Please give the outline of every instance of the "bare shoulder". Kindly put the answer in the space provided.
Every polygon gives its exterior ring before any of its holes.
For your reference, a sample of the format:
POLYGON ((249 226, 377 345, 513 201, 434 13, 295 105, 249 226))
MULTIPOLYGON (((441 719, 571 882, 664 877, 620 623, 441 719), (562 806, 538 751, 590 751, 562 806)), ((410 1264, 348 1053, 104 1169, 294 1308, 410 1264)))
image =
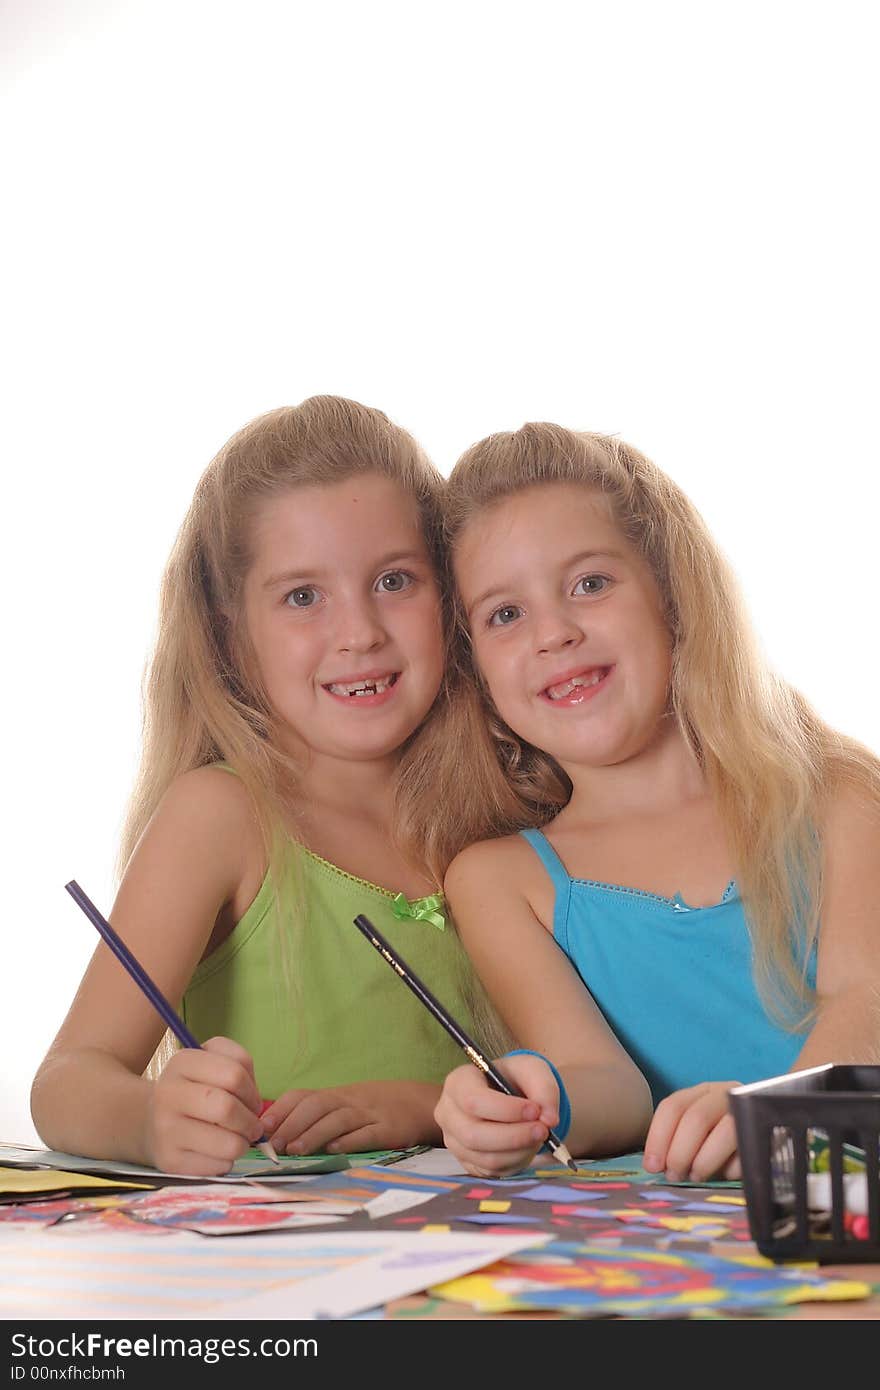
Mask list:
POLYGON ((257 826, 253 804, 249 794, 239 778, 220 767, 206 766, 180 774, 169 786, 161 799, 151 822, 164 822, 189 838, 207 835, 238 843, 243 835, 253 834, 257 826))
POLYGON ((547 930, 552 931, 554 903, 553 886, 540 860, 526 840, 519 833, 505 837, 479 842, 460 852, 447 871, 444 882, 444 890, 457 921, 467 908, 503 903, 506 910, 522 904, 547 930))
POLYGON ((826 831, 876 834, 880 833, 880 791, 874 796, 865 788, 844 784, 836 787, 828 796, 824 810, 824 823, 826 831))
POLYGON ((827 995, 879 977, 880 973, 880 955, 877 950, 878 930, 876 903, 880 897, 880 806, 868 791, 846 786, 829 793, 820 821, 822 845, 822 880, 817 984, 820 992, 827 995))
POLYGON ((167 788, 133 851, 121 885, 124 898, 130 881, 136 884, 149 877, 195 886, 199 882, 212 899, 218 894, 221 902, 234 899, 243 885, 261 877, 262 842, 252 800, 239 778, 221 768, 207 766, 180 774, 167 788))
POLYGON ((467 892, 471 887, 498 880, 517 883, 528 865, 529 847, 519 834, 474 843, 462 850, 451 863, 444 878, 444 892, 452 898, 459 892, 467 892))
POLYGON ((860 923, 865 927, 876 920, 876 903, 880 895, 880 802, 866 790, 844 786, 829 792, 820 821, 822 848, 822 911, 823 935, 827 942, 831 935, 847 935, 860 923))
POLYGON ((845 785, 835 788, 826 799, 821 820, 821 829, 826 871, 844 868, 848 871, 871 872, 880 878, 880 796, 873 796, 865 789, 845 785))

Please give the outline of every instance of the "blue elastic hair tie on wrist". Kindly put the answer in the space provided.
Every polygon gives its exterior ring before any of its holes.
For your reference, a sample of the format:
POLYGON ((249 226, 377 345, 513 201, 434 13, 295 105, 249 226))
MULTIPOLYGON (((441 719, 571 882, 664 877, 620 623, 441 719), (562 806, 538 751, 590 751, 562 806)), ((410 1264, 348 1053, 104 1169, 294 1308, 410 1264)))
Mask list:
POLYGON ((516 1049, 503 1055, 508 1058, 520 1055, 527 1055, 540 1058, 549 1068, 557 1084, 559 1092, 559 1120, 557 1125, 552 1128, 560 1140, 564 1140, 567 1135, 571 1125, 571 1104, 563 1081, 558 1071, 551 1061, 541 1053, 527 1049, 516 1049))

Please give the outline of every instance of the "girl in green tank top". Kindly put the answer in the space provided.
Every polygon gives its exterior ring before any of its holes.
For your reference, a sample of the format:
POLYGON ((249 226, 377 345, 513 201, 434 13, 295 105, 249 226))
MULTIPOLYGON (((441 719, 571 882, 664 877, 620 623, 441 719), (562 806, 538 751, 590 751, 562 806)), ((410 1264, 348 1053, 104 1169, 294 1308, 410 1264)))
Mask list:
POLYGON ((461 1060, 455 1045, 352 925, 355 915, 366 912, 463 1026, 480 1034, 478 989, 438 889, 452 848, 434 814, 428 741, 446 716, 447 607, 440 560, 440 476, 411 437, 380 412, 337 397, 317 397, 257 418, 226 442, 199 482, 164 575, 158 636, 147 685, 144 750, 121 851, 124 870, 112 915, 114 927, 203 1044, 199 1050, 163 1051, 161 1021, 101 944, 33 1086, 32 1111, 43 1141, 58 1149, 144 1163, 177 1173, 220 1175, 265 1131, 279 1152, 358 1151, 441 1140, 433 1112, 445 1074, 461 1060))

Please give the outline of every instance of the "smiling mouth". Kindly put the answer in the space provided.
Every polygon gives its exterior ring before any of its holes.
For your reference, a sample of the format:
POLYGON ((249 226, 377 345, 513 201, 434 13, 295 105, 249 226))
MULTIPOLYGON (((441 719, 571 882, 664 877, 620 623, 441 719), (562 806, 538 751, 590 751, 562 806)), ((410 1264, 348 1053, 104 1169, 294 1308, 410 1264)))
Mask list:
POLYGON ((541 693, 542 697, 552 702, 571 701, 571 696, 584 699, 605 680, 611 670, 611 665, 593 668, 546 687, 541 693))
POLYGON ((399 677, 399 672, 391 672, 381 676, 365 678, 356 681, 343 683, 327 683, 323 688, 333 695, 355 699, 381 694, 395 685, 399 677))

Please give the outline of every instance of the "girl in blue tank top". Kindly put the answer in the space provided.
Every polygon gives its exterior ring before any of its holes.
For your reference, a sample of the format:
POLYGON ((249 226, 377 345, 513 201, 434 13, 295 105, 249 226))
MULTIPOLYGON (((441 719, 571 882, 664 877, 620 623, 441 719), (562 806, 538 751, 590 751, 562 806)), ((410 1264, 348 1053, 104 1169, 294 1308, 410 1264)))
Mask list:
POLYGON ((880 1062, 880 956, 875 905, 880 895, 880 764, 871 752, 827 727, 797 692, 760 663, 726 565, 694 507, 672 481, 636 450, 615 439, 539 424, 478 442, 455 464, 446 493, 447 530, 463 633, 457 677, 461 732, 448 773, 441 761, 435 785, 467 823, 473 842, 447 871, 446 889, 460 932, 493 1001, 523 1049, 502 1063, 526 1098, 491 1091, 474 1066, 450 1074, 436 1113, 446 1142, 473 1173, 505 1173, 524 1166, 554 1128, 577 1156, 645 1146, 645 1167, 673 1178, 738 1174, 735 1134, 726 1099, 730 1087, 825 1062, 880 1062))

